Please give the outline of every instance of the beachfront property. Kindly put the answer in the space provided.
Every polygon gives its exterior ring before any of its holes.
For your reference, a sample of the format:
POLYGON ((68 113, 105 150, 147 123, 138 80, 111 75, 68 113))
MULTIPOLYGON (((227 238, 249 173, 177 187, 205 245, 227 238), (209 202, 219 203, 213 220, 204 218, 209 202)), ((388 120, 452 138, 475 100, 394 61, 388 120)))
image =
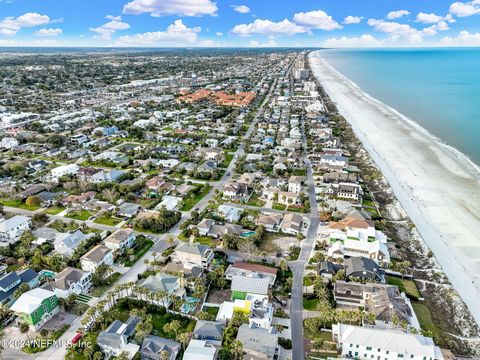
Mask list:
POLYGON ((356 282, 349 282, 338 280, 334 283, 334 288, 333 293, 336 304, 345 307, 363 309, 367 312, 375 314, 375 328, 398 328, 398 325, 393 323, 393 319, 401 323, 404 322, 410 327, 420 330, 420 325, 414 311, 410 301, 405 294, 400 292, 397 286, 374 283, 370 283, 364 284, 356 282))
POLYGON ((414 334, 410 334, 400 331, 370 328, 341 324, 334 324, 332 327, 332 335, 343 357, 364 360, 377 359, 396 360, 400 359, 427 360, 443 360, 444 358, 440 348, 434 344, 432 338, 414 334))
POLYGON ((218 349, 214 346, 208 343, 207 341, 192 339, 187 347, 184 352, 183 356, 183 360, 215 360, 218 355, 218 349))
POLYGON ((10 309, 16 313, 21 321, 29 325, 30 329, 33 331, 37 331, 41 329, 44 324, 51 320, 54 315, 58 313, 59 309, 58 300, 56 295, 54 292, 40 288, 36 288, 23 293, 15 302, 10 309))

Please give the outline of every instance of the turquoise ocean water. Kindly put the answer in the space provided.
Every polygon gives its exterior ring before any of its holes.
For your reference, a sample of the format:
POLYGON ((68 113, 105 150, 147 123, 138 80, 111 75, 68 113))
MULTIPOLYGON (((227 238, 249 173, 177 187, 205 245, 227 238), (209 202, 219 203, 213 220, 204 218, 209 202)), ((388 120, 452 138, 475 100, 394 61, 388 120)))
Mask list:
POLYGON ((338 71, 361 87, 364 91, 415 121, 434 135, 465 154, 477 164, 480 164, 480 48, 452 48, 448 49, 373 49, 363 50, 321 50, 321 56, 338 71))

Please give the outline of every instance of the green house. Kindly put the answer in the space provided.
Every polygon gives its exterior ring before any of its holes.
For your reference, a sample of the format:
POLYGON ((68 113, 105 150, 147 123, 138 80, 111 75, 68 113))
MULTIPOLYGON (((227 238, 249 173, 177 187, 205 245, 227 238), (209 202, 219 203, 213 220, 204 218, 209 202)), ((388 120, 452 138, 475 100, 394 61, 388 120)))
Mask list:
POLYGON ((56 314, 59 310, 58 300, 56 295, 54 292, 40 288, 37 288, 26 292, 19 297, 16 302, 12 305, 11 310, 15 312, 23 321, 29 325, 32 330, 37 331, 56 314))

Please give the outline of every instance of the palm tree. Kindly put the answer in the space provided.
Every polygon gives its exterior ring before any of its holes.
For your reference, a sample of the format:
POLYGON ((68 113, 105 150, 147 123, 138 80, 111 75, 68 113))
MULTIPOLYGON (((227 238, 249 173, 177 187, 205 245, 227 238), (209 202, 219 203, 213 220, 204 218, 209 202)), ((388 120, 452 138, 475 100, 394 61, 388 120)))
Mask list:
POLYGON ((185 348, 185 345, 190 341, 191 333, 185 332, 187 333, 183 333, 179 334, 177 340, 180 342, 182 350, 186 349, 185 348))
POLYGON ((238 340, 235 340, 231 343, 230 348, 232 355, 233 353, 234 359, 234 360, 238 360, 242 358, 243 356, 243 344, 242 342, 238 340))

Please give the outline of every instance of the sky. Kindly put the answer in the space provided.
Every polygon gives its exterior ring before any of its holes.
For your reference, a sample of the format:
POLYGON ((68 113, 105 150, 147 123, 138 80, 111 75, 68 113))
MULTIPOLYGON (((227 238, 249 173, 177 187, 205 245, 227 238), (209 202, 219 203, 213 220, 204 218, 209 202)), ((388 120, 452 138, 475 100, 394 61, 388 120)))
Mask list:
POLYGON ((480 0, 459 1, 445 0, 217 0, 0 0, 0 46, 137 47, 404 47, 451 46, 480 46, 480 0))

